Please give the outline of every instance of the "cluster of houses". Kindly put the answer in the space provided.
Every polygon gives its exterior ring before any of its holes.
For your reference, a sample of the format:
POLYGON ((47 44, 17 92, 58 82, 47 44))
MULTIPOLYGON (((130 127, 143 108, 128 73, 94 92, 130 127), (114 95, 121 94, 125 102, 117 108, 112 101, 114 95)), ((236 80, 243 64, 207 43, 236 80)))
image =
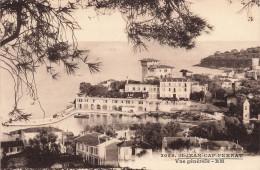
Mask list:
MULTIPOLYGON (((169 111, 169 103, 163 100, 172 100, 172 107, 176 107, 178 105, 190 100, 190 94, 196 92, 204 91, 204 95, 208 90, 208 84, 202 84, 199 82, 193 81, 191 80, 192 72, 187 70, 175 71, 174 67, 162 64, 158 60, 150 58, 146 58, 141 60, 142 72, 142 83, 133 83, 129 84, 127 80, 127 82, 124 89, 120 91, 127 94, 127 98, 114 98, 90 97, 83 94, 78 94, 76 101, 76 108, 81 109, 85 109, 125 111, 135 112, 142 111, 155 111, 160 110, 169 111), (153 81, 157 81, 159 83, 150 83, 153 81)), ((102 85, 108 87, 108 89, 111 89, 110 84, 116 80, 111 79, 102 83, 102 85)))
POLYGON ((162 149, 156 148, 142 139, 134 139, 135 130, 131 130, 125 125, 117 124, 107 128, 113 128, 117 135, 113 137, 93 131, 91 133, 90 131, 83 133, 78 136, 74 136, 72 132, 65 132, 57 128, 51 127, 41 127, 24 129, 10 132, 9 134, 2 133, 1 144, 1 157, 3 156, 14 155, 23 151, 26 146, 29 146, 29 140, 34 138, 43 130, 54 133, 57 137, 56 141, 62 154, 70 155, 74 155, 81 158, 84 163, 91 165, 106 165, 118 167, 123 167, 138 160, 139 161, 143 159, 149 159, 159 153, 185 152, 190 153, 198 153, 202 151, 229 153, 236 153, 240 152, 244 149, 235 143, 225 141, 209 141, 203 138, 182 136, 176 137, 164 137, 162 141, 162 149), (170 147, 174 144, 179 143, 189 143, 189 147, 185 147, 180 146, 180 148, 170 147))

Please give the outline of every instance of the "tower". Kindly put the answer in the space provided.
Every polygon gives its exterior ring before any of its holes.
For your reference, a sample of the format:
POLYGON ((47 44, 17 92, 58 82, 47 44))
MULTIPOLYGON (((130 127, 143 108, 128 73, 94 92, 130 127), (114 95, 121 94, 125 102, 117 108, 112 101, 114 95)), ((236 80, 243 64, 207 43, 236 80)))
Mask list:
POLYGON ((141 61, 142 71, 142 82, 144 82, 144 79, 148 72, 148 68, 147 61, 143 60, 139 60, 141 61))
POLYGON ((252 70, 256 70, 259 65, 259 58, 252 58, 252 70))
POLYGON ((144 82, 144 80, 145 76, 149 74, 149 70, 148 69, 155 66, 158 66, 159 62, 157 61, 160 61, 152 58, 145 58, 141 60, 139 61, 141 61, 142 71, 142 82, 144 82))
POLYGON ((243 104, 243 122, 244 124, 248 124, 250 121, 249 122, 250 118, 250 104, 248 100, 249 99, 246 99, 243 104))

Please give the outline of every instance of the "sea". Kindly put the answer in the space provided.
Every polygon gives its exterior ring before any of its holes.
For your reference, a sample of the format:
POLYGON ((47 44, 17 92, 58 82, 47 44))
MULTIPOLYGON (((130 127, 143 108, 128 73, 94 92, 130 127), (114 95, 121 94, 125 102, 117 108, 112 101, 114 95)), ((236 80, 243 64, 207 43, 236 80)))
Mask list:
MULTIPOLYGON (((153 58, 158 59, 165 64, 173 66, 176 70, 185 69, 189 70, 195 73, 214 74, 220 74, 222 70, 197 67, 194 65, 199 63, 201 59, 213 54, 215 51, 219 51, 223 52, 235 49, 239 50, 254 47, 260 46, 260 42, 248 42, 240 41, 234 42, 230 41, 216 42, 210 42, 201 41, 197 43, 195 48, 188 50, 177 48, 173 48, 166 46, 162 46, 155 43, 148 43, 148 50, 133 49, 133 44, 126 42, 79 42, 78 48, 90 51, 84 55, 88 57, 88 62, 101 62, 100 72, 91 75, 88 68, 85 64, 79 63, 79 68, 74 75, 67 75, 66 71, 62 65, 58 65, 54 69, 60 73, 60 75, 57 80, 53 80, 51 76, 46 72, 46 68, 42 66, 39 67, 35 75, 37 84, 37 89, 39 102, 33 102, 27 93, 27 89, 23 86, 23 96, 18 106, 26 113, 30 113, 32 118, 42 118, 45 111, 45 116, 49 117, 65 109, 67 106, 72 104, 79 90, 79 84, 82 82, 88 82, 95 84, 109 79, 124 80, 127 78, 135 80, 141 80, 141 70, 140 59, 145 58, 153 58)), ((14 90, 11 76, 5 71, 1 70, 0 75, 0 93, 1 91, 0 106, 1 118, 6 118, 13 107, 14 103, 14 90)))

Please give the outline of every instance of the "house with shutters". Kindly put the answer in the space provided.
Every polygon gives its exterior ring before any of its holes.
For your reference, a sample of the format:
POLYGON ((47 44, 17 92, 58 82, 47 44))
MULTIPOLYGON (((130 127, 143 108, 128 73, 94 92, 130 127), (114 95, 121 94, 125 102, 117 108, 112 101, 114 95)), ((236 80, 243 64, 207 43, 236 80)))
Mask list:
POLYGON ((75 139, 76 151, 76 155, 80 155, 82 157, 83 161, 89 164, 94 165, 112 165, 117 166, 118 164, 118 149, 117 144, 121 142, 120 140, 95 132, 91 133, 88 133, 75 139))

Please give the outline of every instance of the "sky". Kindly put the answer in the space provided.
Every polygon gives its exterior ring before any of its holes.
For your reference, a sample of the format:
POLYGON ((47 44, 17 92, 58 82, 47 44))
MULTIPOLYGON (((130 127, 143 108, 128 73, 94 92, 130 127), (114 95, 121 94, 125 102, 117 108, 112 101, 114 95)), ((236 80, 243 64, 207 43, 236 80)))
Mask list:
MULTIPOLYGON (((214 30, 208 35, 204 34, 196 40, 198 41, 260 41, 260 8, 254 7, 251 12, 253 17, 255 21, 249 22, 247 16, 247 10, 242 13, 237 13, 242 7, 241 0, 233 0, 232 4, 228 3, 228 0, 189 0, 192 4, 190 5, 191 11, 205 19, 208 23, 214 27, 214 30)), ((75 13, 75 17, 79 24, 82 28, 82 30, 76 32, 79 41, 128 41, 125 33, 125 22, 119 12, 116 12, 110 15, 95 17, 94 18, 95 14, 94 10, 80 10, 75 13)))
MULTIPOLYGON (((76 12, 74 16, 79 23, 82 29, 75 32, 81 48, 90 50, 90 58, 95 61, 98 57, 102 64, 102 69, 99 74, 91 75, 85 65, 81 65, 75 76, 66 76, 63 69, 60 69, 62 74, 59 80, 52 80, 50 76, 45 72, 45 68, 39 68, 36 77, 38 85, 39 98, 48 116, 54 114, 65 108, 68 104, 74 100, 76 94, 79 90, 79 83, 84 81, 86 82, 97 83, 112 78, 119 80, 125 79, 128 75, 132 79, 140 80, 141 67, 139 61, 142 57, 151 57, 159 59, 166 63, 179 69, 184 68, 196 69, 192 65, 199 63, 200 59, 212 54, 218 50, 223 52, 231 50, 235 48, 239 50, 251 47, 260 46, 260 8, 256 8, 252 13, 254 20, 253 22, 248 22, 246 12, 239 14, 237 13, 242 7, 239 0, 234 0, 234 3, 228 4, 228 0, 192 0, 193 4, 191 5, 192 11, 203 18, 215 28, 209 35, 204 34, 197 38, 197 46, 193 49, 189 51, 182 49, 175 49, 165 46, 160 46, 155 43, 150 43, 148 51, 133 53, 132 45, 127 42, 127 38, 125 32, 125 24, 120 13, 115 12, 113 15, 102 16, 90 19, 88 18, 96 15, 92 10, 80 10, 76 12)), ((6 115, 12 109, 13 103, 13 87, 12 81, 10 76, 1 70, 0 79, 0 113, 6 115)), ((41 117, 42 115, 38 105, 32 105, 29 97, 25 95, 20 104, 21 108, 26 112, 33 113, 33 117, 41 117)), ((202 73, 210 70, 199 69, 202 73)))

